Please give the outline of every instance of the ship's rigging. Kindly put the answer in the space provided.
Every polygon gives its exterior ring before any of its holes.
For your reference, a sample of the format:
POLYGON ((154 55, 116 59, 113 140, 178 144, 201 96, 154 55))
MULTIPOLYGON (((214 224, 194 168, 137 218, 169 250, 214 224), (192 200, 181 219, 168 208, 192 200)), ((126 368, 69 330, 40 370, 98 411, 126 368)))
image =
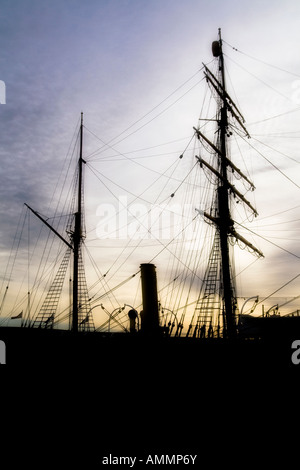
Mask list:
POLYGON ((26 204, 26 205, 58 238, 64 242, 68 249, 64 257, 41 308, 38 314, 33 320, 29 320, 29 325, 34 327, 53 328, 58 304, 70 259, 70 254, 73 253, 73 269, 71 319, 71 328, 74 333, 81 331, 94 331, 94 325, 93 318, 88 296, 88 291, 86 282, 84 265, 82 255, 82 241, 84 237, 84 214, 82 209, 83 187, 83 165, 85 162, 82 157, 83 153, 83 113, 81 113, 80 136, 80 143, 76 191, 73 209, 67 229, 70 238, 70 242, 60 234, 41 216, 26 204))
MULTIPOLYGON (((109 311, 102 303, 108 294, 113 302, 113 291, 138 276, 139 271, 120 281, 112 289, 108 287, 113 281, 113 277, 128 260, 137 247, 142 249, 146 241, 153 240, 158 248, 156 253, 148 258, 147 262, 156 262, 162 252, 170 254, 170 276, 160 292, 160 310, 162 326, 169 327, 169 333, 178 336, 184 335, 198 337, 235 337, 238 312, 234 265, 232 257, 233 245, 237 242, 259 257, 263 256, 261 251, 236 230, 236 225, 240 225, 233 217, 233 206, 237 203, 244 206, 248 215, 257 216, 257 211, 247 194, 255 189, 251 179, 231 160, 230 143, 235 132, 244 139, 250 138, 243 116, 226 90, 224 59, 221 34, 219 30, 219 39, 213 43, 216 73, 208 65, 203 65, 204 78, 216 102, 216 112, 209 118, 204 118, 194 130, 193 136, 195 140, 193 152, 187 147, 163 175, 159 172, 158 180, 165 178, 173 184, 169 197, 164 197, 169 187, 165 184, 154 201, 153 208, 147 210, 143 217, 137 217, 123 200, 120 210, 127 210, 130 217, 138 220, 138 225, 119 255, 95 283, 105 287, 104 291, 98 290, 92 294, 88 293, 84 270, 83 247, 85 233, 83 203, 83 166, 88 167, 106 189, 111 181, 93 163, 96 152, 91 153, 91 159, 83 158, 83 118, 81 117, 76 189, 67 229, 69 239, 54 229, 46 219, 30 208, 64 244, 65 250, 61 255, 59 268, 53 278, 43 302, 34 315, 30 312, 31 301, 28 294, 28 306, 23 325, 44 328, 54 328, 68 317, 72 331, 94 331, 93 310, 97 308, 107 312, 108 318, 97 329, 116 327, 126 331, 128 319, 126 305, 133 303, 138 311, 141 306, 139 302, 125 300, 116 304, 109 311), (168 242, 161 240, 160 224, 162 220, 175 220, 176 211, 171 204, 181 190, 185 190, 182 201, 186 201, 191 191, 195 195, 204 191, 199 180, 199 173, 202 182, 205 177, 213 188, 206 196, 206 202, 202 203, 198 194, 199 205, 195 204, 189 211, 180 214, 183 221, 175 227, 168 242), (70 305, 59 312, 59 299, 70 264, 70 305), (185 234, 192 227, 202 224, 204 220, 209 230, 208 235, 186 239, 185 234), (175 172, 187 154, 193 162, 180 181, 175 172), (210 248, 202 262, 204 241, 210 248), (184 254, 182 246, 187 243, 194 246, 184 254), (145 217, 155 213, 150 219, 150 224, 145 222, 145 217)), ((134 198, 147 202, 146 191, 137 196, 132 192, 134 198)), ((128 158, 125 154, 119 152, 119 157, 128 158)))
MULTIPOLYGON (((224 62, 221 33, 219 29, 219 40, 212 43, 213 56, 219 58, 219 77, 215 77, 205 65, 205 77, 217 94, 218 110, 216 118, 218 127, 216 145, 206 138, 204 134, 197 129, 195 131, 199 139, 203 139, 215 152, 217 163, 214 168, 201 157, 197 157, 200 165, 205 165, 218 180, 215 202, 211 209, 210 215, 204 211, 204 217, 215 224, 217 231, 215 236, 207 270, 204 279, 204 291, 200 295, 201 300, 197 302, 198 315, 193 335, 198 335, 205 331, 207 326, 210 330, 210 335, 214 335, 215 319, 214 312, 217 312, 217 322, 218 332, 220 327, 219 316, 220 303, 222 305, 223 323, 223 335, 234 337, 236 333, 236 324, 237 308, 236 291, 229 252, 229 239, 233 237, 241 241, 261 257, 262 253, 236 232, 230 210, 231 196, 239 198, 257 216, 256 211, 248 200, 241 194, 229 180, 228 171, 228 166, 248 183, 253 190, 254 186, 244 174, 231 162, 228 141, 231 134, 229 127, 229 112, 248 137, 249 135, 243 123, 244 119, 237 107, 226 91, 224 62), (219 279, 219 293, 217 289, 217 283, 219 279), (215 299, 219 296, 219 302, 215 299)), ((188 334, 192 326, 190 325, 188 334)))

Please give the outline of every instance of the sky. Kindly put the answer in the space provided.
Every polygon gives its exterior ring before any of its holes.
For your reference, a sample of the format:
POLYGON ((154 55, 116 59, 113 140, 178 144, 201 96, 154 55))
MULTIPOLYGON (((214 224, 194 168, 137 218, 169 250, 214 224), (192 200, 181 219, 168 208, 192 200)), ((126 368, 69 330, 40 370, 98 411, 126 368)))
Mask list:
MULTIPOLYGON (((263 251, 265 258, 259 260, 238 254, 236 262, 241 262, 245 277, 239 276, 237 282, 241 298, 259 294, 262 299, 274 293, 266 302, 267 306, 299 296, 299 267, 300 247, 298 233, 300 226, 298 194, 300 183, 298 146, 300 115, 300 86, 299 27, 300 5, 297 0, 210 1, 196 0, 88 0, 84 2, 73 0, 3 0, 0 15, 1 59, 0 78, 5 84, 5 95, 0 96, 1 153, 0 192, 0 228, 1 279, 5 279, 5 269, 24 202, 49 217, 57 183, 65 164, 71 140, 83 111, 85 124, 84 156, 91 166, 86 169, 86 190, 87 230, 92 241, 86 241, 102 273, 106 272, 119 254, 125 240, 99 240, 99 222, 105 203, 117 207, 116 196, 132 203, 134 195, 142 194, 148 202, 157 201, 156 192, 162 188, 155 184, 159 174, 166 172, 185 148, 193 133, 193 126, 197 126, 204 94, 202 64, 212 62, 211 42, 217 39, 218 28, 222 29, 226 66, 228 91, 240 107, 252 138, 244 160, 257 189, 251 197, 260 215, 252 224, 245 223, 256 235, 240 226, 239 231, 263 251), (102 153, 96 152, 105 142, 109 144, 102 153)), ((158 250, 145 245, 127 260, 125 255, 112 286, 138 271, 140 263, 150 261, 158 250)), ((156 257, 160 287, 166 282, 166 259, 156 257)), ((178 174, 185 175, 191 164, 186 157, 178 174)), ((130 293, 128 303, 137 302, 136 285, 130 293)), ((119 294, 125 296, 131 288, 127 286, 119 294)), ((297 309, 296 302, 288 304, 291 309, 297 309)))

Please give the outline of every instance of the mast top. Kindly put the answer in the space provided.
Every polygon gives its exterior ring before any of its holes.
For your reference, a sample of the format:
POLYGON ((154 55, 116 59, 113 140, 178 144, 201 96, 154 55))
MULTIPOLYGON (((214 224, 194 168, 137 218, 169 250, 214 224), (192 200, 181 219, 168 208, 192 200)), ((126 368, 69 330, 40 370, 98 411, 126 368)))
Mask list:
POLYGON ((213 41, 212 46, 212 52, 214 57, 219 57, 221 55, 222 51, 222 45, 221 32, 221 28, 218 29, 219 36, 219 40, 217 41, 213 41))

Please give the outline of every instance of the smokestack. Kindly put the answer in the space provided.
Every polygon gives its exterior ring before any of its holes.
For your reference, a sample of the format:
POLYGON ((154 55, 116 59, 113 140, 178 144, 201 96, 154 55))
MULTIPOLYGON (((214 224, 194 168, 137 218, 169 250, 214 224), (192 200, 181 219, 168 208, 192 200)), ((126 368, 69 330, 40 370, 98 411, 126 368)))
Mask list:
POLYGON ((141 268, 142 293, 143 301, 143 310, 141 313, 141 329, 143 333, 150 334, 158 334, 159 330, 159 320, 158 303, 157 286, 157 282, 155 266, 152 264, 141 264, 140 268, 141 268))

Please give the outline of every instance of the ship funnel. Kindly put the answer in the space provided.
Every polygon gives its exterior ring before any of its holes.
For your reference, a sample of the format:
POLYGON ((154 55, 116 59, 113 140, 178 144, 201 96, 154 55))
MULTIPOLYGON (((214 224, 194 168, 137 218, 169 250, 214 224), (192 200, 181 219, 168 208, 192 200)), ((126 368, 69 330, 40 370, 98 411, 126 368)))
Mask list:
POLYGON ((141 329, 143 333, 152 335, 153 334, 158 334, 159 330, 159 309, 158 304, 157 283, 156 270, 154 264, 141 264, 140 268, 141 270, 142 293, 143 303, 143 310, 141 313, 141 329))

